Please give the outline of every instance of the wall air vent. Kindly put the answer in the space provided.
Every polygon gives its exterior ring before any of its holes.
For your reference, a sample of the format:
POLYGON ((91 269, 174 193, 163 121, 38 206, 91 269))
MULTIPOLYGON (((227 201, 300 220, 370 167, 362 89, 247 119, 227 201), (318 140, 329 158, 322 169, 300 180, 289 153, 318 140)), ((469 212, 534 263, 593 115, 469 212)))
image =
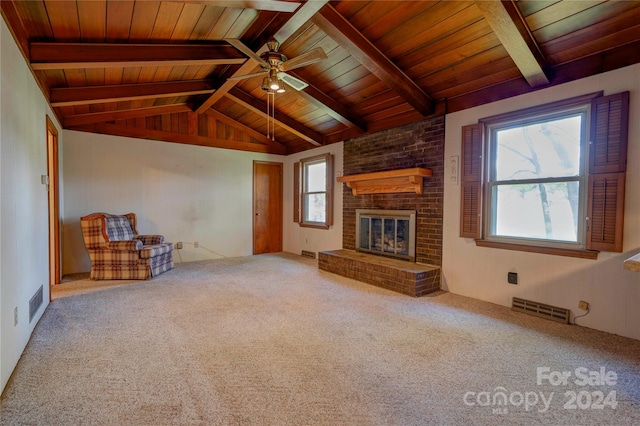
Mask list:
POLYGON ((309 251, 303 250, 302 249, 301 255, 304 257, 306 257, 314 259, 316 258, 316 252, 309 251))
POLYGON ((566 323, 570 323, 570 310, 563 308, 548 305, 537 302, 527 300, 513 297, 512 304, 512 310, 537 316, 559 322, 566 323))
POLYGON ((43 286, 41 285, 36 292, 32 297, 29 302, 29 322, 31 322, 41 306, 43 302, 43 286))

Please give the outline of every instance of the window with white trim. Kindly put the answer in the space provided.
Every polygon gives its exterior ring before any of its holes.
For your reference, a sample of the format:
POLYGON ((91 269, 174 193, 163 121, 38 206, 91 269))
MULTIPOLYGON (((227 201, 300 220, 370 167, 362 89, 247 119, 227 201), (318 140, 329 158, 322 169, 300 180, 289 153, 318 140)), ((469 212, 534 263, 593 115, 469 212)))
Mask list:
POLYGON ((584 247, 585 228, 579 218, 585 217, 586 184, 587 126, 590 103, 552 114, 539 115, 487 125, 488 155, 488 174, 485 194, 487 201, 486 209, 487 225, 486 239, 521 243, 524 239, 529 244, 560 246, 573 248, 584 247))
POLYGON ((480 120, 478 124, 463 127, 460 236, 476 239, 476 245, 591 258, 597 255, 584 252, 599 250, 622 252, 623 220, 629 97, 629 92, 607 96, 597 93, 480 120))

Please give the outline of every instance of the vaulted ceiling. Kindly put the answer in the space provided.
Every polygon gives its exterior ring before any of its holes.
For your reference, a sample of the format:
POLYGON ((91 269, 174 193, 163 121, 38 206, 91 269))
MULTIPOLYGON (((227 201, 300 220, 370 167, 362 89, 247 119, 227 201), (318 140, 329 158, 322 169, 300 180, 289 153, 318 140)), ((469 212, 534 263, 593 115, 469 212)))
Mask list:
POLYGON ((2 12, 37 81, 65 129, 260 152, 288 154, 425 119, 429 116, 457 111, 640 62, 640 1, 509 0, 505 1, 393 1, 171 0, 159 1, 137 0, 1 0, 2 12), (261 87, 265 73, 241 80, 236 77, 263 72, 258 55, 268 52, 269 39, 280 41, 280 51, 294 63, 296 57, 320 48, 328 57, 287 71, 290 76, 309 85, 299 91, 288 85, 285 92, 269 96, 261 87))

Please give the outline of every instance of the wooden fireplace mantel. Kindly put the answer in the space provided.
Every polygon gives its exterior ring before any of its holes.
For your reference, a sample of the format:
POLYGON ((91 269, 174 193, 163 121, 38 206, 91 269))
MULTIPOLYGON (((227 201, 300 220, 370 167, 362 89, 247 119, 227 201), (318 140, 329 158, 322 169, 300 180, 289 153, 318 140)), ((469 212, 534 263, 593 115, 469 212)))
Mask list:
POLYGON ((413 192, 417 194, 422 194, 423 177, 432 176, 432 170, 424 168, 411 168, 407 169, 395 170, 337 177, 338 182, 346 183, 347 187, 351 188, 354 196, 365 194, 394 193, 400 193, 413 192))

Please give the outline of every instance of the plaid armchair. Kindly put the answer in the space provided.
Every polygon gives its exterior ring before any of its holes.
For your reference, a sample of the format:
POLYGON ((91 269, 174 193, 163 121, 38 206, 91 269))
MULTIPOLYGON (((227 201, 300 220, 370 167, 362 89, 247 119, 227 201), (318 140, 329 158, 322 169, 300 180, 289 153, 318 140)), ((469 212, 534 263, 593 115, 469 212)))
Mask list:
POLYGON ((164 235, 138 235, 136 227, 136 217, 134 213, 128 213, 124 215, 115 215, 104 213, 94 213, 81 218, 81 226, 85 245, 89 253, 91 264, 90 280, 114 280, 119 279, 142 280, 151 278, 174 268, 172 255, 173 243, 164 243, 164 235))

